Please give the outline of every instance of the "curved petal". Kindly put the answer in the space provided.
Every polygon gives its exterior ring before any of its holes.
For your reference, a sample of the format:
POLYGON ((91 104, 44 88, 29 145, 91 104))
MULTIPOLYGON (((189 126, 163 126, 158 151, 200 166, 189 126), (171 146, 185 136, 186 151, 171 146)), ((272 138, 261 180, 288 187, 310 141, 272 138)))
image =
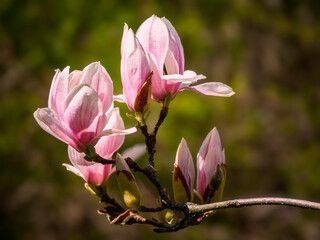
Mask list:
POLYGON ((53 110, 61 117, 63 116, 63 104, 66 97, 68 93, 68 89, 69 79, 68 81, 69 75, 69 71, 70 67, 69 66, 65 68, 64 68, 62 72, 59 71, 61 70, 57 70, 52 82, 49 94, 48 103, 48 107, 53 110))
POLYGON ((83 72, 78 70, 76 70, 72 71, 69 75, 69 84, 68 86, 69 92, 76 86, 79 84, 81 79, 83 75, 83 72))
POLYGON ((121 60, 121 74, 123 86, 123 92, 128 106, 131 111, 134 111, 134 106, 136 98, 140 90, 150 75, 151 71, 149 66, 149 62, 145 52, 140 44, 136 38, 135 39, 136 49, 129 55, 126 60, 124 56, 121 60))
POLYGON ((169 31, 170 35, 169 34, 170 38, 169 48, 172 52, 179 66, 179 71, 178 73, 182 74, 184 70, 184 52, 182 44, 180 38, 177 33, 171 22, 164 17, 160 19, 166 24, 166 25, 169 31))
MULTIPOLYGON (((111 168, 111 164, 109 165, 105 165, 98 163, 93 162, 89 162, 84 159, 85 154, 77 152, 76 150, 69 146, 68 148, 68 152, 69 158, 74 167, 82 174, 80 176, 84 178, 84 180, 90 184, 90 185, 99 186, 106 182, 110 174, 111 168)), ((73 172, 77 174, 78 173, 75 169, 71 168, 73 172)))
POLYGON ((161 81, 161 76, 158 71, 157 64, 155 56, 151 53, 148 53, 150 68, 153 73, 152 78, 152 82, 151 86, 152 90, 152 99, 158 102, 163 101, 164 101, 168 93, 164 88, 163 83, 162 79, 161 81))
MULTIPOLYGON (((113 136, 104 136, 99 139, 95 146, 95 151, 96 149, 97 154, 104 158, 109 159, 111 158, 114 152, 120 148, 123 143, 124 139, 124 135, 115 135, 113 136)), ((125 129, 123 121, 120 115, 119 110, 118 108, 114 108, 112 112, 110 118, 109 116, 108 122, 106 126, 106 128, 113 129, 124 130, 125 129)))
POLYGON ((188 70, 186 71, 185 71, 183 75, 179 74, 175 74, 167 75, 162 76, 162 79, 165 80, 172 82, 181 83, 187 83, 189 84, 197 82, 199 80, 205 79, 207 77, 201 74, 199 75, 197 75, 194 71, 188 70))
POLYGON ((69 129, 60 119, 56 113, 49 108, 40 108, 42 109, 37 109, 34 113, 34 117, 42 129, 62 141, 70 145, 79 151, 83 151, 85 150, 85 146, 78 141, 73 135, 73 134, 69 129))
POLYGON ((180 73, 179 71, 179 67, 176 59, 171 50, 170 49, 167 53, 165 60, 165 64, 166 70, 168 75, 174 74, 178 74, 180 73))
POLYGON ((213 96, 228 97, 229 97, 235 94, 232 89, 232 88, 222 83, 218 82, 210 82, 206 83, 194 86, 187 86, 180 90, 184 90, 187 89, 201 94, 213 96))
POLYGON ((84 180, 84 177, 80 171, 75 167, 69 164, 64 164, 66 163, 62 164, 65 168, 66 167, 67 170, 74 173, 74 174, 83 178, 84 180))
POLYGON ((77 86, 70 92, 65 101, 64 121, 74 133, 82 144, 86 145, 97 135, 97 131, 100 127, 101 116, 103 116, 103 109, 101 101, 98 96, 94 89, 89 86, 85 84, 82 84, 77 86))
POLYGON ((111 79, 105 68, 99 63, 101 62, 95 62, 90 64, 85 68, 84 68, 82 77, 80 81, 80 84, 87 84, 91 86, 97 93, 101 101, 102 101, 103 107, 104 112, 106 112, 110 107, 113 101, 113 84, 111 79))
POLYGON ((166 25, 158 16, 153 15, 141 24, 136 34, 136 35, 140 42, 147 52, 151 52, 155 57, 157 61, 158 69, 158 73, 162 73, 165 60, 168 51, 169 45, 169 33, 166 25))
MULTIPOLYGON (((179 67, 177 62, 171 50, 169 50, 166 57, 165 64, 167 72, 168 75, 163 75, 162 77, 166 78, 166 76, 171 76, 171 74, 174 74, 179 73, 179 67)), ((173 99, 178 91, 179 91, 181 83, 180 82, 176 82, 163 80, 162 81, 163 86, 167 93, 171 92, 173 95, 173 99)))
POLYGON ((190 194, 192 194, 195 177, 195 170, 192 156, 189 149, 187 144, 184 138, 182 138, 177 151, 175 162, 179 167, 183 175, 188 186, 188 190, 190 191, 190 194))
POLYGON ((121 103, 125 103, 125 101, 126 103, 125 98, 123 94, 118 94, 120 95, 114 95, 113 97, 114 101, 120 102, 121 103))
MULTIPOLYGON (((121 56, 123 55, 124 51, 124 49, 128 48, 127 43, 127 38, 129 29, 127 24, 125 22, 124 27, 121 43, 121 56)), ((133 31, 130 28, 131 32, 133 31)))
POLYGON ((132 128, 122 130, 116 129, 106 129, 101 132, 93 139, 92 139, 91 143, 94 145, 96 144, 98 140, 104 136, 117 135, 128 135, 136 132, 137 131, 136 127, 132 127, 132 128))
POLYGON ((201 146, 199 151, 199 155, 200 155, 205 159, 207 154, 209 150, 216 146, 219 146, 222 151, 222 147, 220 138, 219 133, 216 127, 214 127, 207 135, 201 146))
POLYGON ((223 151, 222 149, 220 137, 217 129, 214 127, 208 134, 203 142, 197 155, 197 167, 198 171, 197 178, 197 191, 203 196, 204 193, 211 179, 216 168, 217 164, 225 163, 223 151))

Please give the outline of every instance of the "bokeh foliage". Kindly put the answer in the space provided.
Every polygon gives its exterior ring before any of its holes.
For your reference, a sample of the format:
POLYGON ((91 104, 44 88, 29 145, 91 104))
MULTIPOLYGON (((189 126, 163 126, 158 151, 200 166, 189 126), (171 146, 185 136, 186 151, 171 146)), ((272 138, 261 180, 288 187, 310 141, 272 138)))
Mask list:
MULTIPOLYGON (((83 189, 83 181, 65 170, 60 164, 68 161, 65 145, 43 131, 36 123, 32 115, 36 108, 46 106, 49 89, 55 69, 70 65, 72 70, 81 69, 93 61, 101 61, 113 79, 115 93, 121 93, 120 68, 120 43, 124 21, 135 30, 147 18, 153 14, 167 17, 173 24, 181 37, 186 57, 186 68, 206 75, 208 81, 220 81, 232 86, 237 95, 230 98, 205 97, 189 92, 181 92, 172 103, 168 118, 160 130, 156 158, 160 176, 167 188, 171 189, 171 174, 176 149, 182 137, 186 139, 195 160, 197 151, 206 135, 214 126, 218 128, 226 151, 228 172, 224 199, 254 196, 285 196, 320 201, 320 83, 320 2, 316 0, 303 1, 295 0, 237 0, 133 1, 31 0, 1 0, 0 5, 0 160, 1 219, 0 226, 0 239, 136 239, 172 239, 177 237, 191 239, 242 239, 302 239, 320 239, 320 219, 318 213, 283 207, 255 207, 238 210, 221 210, 201 225, 175 234, 154 235, 149 227, 136 226, 128 227, 111 226, 103 217, 96 214, 99 203, 83 189)), ((122 150, 144 139, 140 135, 128 136, 122 150)), ((118 104, 128 127, 135 123, 125 117, 126 107, 118 104)), ((151 116, 151 123, 156 118, 158 106, 154 104, 155 109, 151 116)))

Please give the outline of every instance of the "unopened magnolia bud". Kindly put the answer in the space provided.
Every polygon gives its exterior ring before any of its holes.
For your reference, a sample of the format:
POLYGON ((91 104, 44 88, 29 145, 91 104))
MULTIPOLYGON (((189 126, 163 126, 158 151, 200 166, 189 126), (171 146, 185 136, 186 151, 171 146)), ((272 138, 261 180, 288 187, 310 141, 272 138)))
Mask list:
POLYGON ((118 185, 124 201, 126 205, 130 208, 135 208, 139 206, 140 202, 140 192, 136 183, 135 179, 123 157, 119 154, 117 154, 116 159, 116 165, 117 177, 118 185))
POLYGON ((173 222, 174 218, 174 214, 172 210, 168 209, 165 209, 159 212, 158 213, 159 220, 161 221, 168 222, 166 223, 171 224, 173 222))
POLYGON ((212 201, 217 201, 221 200, 222 195, 224 187, 226 176, 226 164, 224 151, 221 145, 221 142, 219 134, 216 128, 213 128, 207 136, 202 145, 198 153, 197 158, 197 166, 198 170, 197 179, 197 191, 202 197, 203 203, 209 203, 212 201))
POLYGON ((182 204, 193 200, 193 189, 195 174, 194 165, 192 157, 186 142, 184 138, 182 138, 177 151, 176 158, 174 166, 173 175, 173 188, 175 201, 182 204))

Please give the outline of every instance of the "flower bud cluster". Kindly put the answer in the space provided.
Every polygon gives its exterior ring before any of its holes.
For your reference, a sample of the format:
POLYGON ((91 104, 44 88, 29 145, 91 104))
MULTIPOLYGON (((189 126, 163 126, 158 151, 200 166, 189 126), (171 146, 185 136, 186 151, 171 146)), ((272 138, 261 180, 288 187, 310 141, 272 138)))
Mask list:
POLYGON ((173 189, 176 202, 181 203, 189 202, 193 201, 194 191, 203 203, 206 203, 220 201, 222 197, 226 176, 226 167, 224 150, 222 149, 219 134, 216 128, 213 128, 204 141, 197 155, 197 185, 196 192, 193 188, 195 179, 195 170, 192 156, 190 152, 187 144, 184 138, 181 141, 177 151, 173 174, 173 189))

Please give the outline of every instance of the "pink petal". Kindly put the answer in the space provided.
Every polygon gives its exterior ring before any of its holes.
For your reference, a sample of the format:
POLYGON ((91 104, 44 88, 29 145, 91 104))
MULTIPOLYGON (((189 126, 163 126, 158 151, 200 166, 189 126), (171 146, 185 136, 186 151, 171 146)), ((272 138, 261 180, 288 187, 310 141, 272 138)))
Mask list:
POLYGON ((200 84, 200 85, 184 87, 182 90, 183 90, 187 89, 201 94, 213 96, 228 97, 229 97, 235 94, 232 89, 228 86, 222 83, 218 82, 207 82, 209 83, 200 84))
POLYGON ((209 150, 209 151, 207 154, 206 159, 204 163, 204 170, 206 177, 206 185, 208 185, 209 184, 214 173, 218 164, 222 164, 223 162, 223 153, 220 147, 218 146, 216 146, 209 150))
POLYGON ((49 108, 40 108, 42 109, 38 109, 34 112, 34 116, 36 120, 42 129, 62 141, 72 146, 79 151, 83 151, 85 150, 85 146, 76 139, 71 132, 67 126, 62 122, 61 121, 57 114, 49 108))
POLYGON ((68 85, 69 92, 77 85, 79 84, 81 79, 83 75, 83 72, 78 70, 76 70, 72 71, 69 75, 69 87, 68 85))
POLYGON ((74 173, 74 174, 83 178, 84 180, 84 177, 80 171, 76 168, 73 166, 69 164, 64 164, 66 163, 62 164, 65 168, 66 167, 67 170, 74 173))
POLYGON ((99 133, 91 142, 92 144, 96 144, 98 140, 104 136, 117 135, 128 135, 136 132, 138 130, 134 127, 131 128, 122 130, 116 129, 106 129, 99 133))
POLYGON ((136 34, 137 37, 147 52, 151 52, 155 57, 157 61, 158 68, 158 72, 162 74, 165 59, 166 57, 169 46, 169 33, 167 27, 163 21, 159 18, 153 15, 144 22, 142 24, 139 28, 136 34))
POLYGON ((91 86, 97 93, 98 94, 101 101, 102 101, 103 107, 104 112, 106 112, 110 107, 113 101, 113 84, 111 79, 105 68, 99 63, 101 62, 94 62, 89 65, 85 68, 84 68, 82 77, 80 81, 80 84, 87 84, 91 86))
POLYGON ((175 74, 179 74, 179 67, 174 55, 173 54, 171 50, 170 49, 167 53, 165 61, 165 65, 167 72, 168 75, 175 74))
POLYGON ((183 75, 179 74, 175 74, 167 75, 162 76, 162 79, 172 82, 181 83, 189 83, 189 84, 197 82, 199 80, 204 79, 207 77, 201 74, 199 75, 197 75, 194 71, 188 70, 186 71, 185 71, 183 75))
POLYGON ((204 166, 205 161, 202 157, 198 155, 197 158, 197 190, 200 195, 203 196, 204 193, 207 186, 206 176, 204 166))
POLYGON ((128 27, 125 23, 123 35, 122 37, 121 48, 121 57, 126 59, 131 53, 135 50, 136 46, 135 36, 134 33, 131 28, 129 30, 128 27))
POLYGON ((213 128, 206 137, 201 146, 197 156, 197 170, 198 168, 197 177, 197 191, 203 196, 204 192, 210 181, 216 168, 217 164, 225 163, 223 155, 223 151, 221 145, 220 137, 217 129, 213 128))
POLYGON ((69 71, 70 67, 66 67, 61 73, 60 70, 56 70, 56 73, 53 79, 50 90, 49 95, 48 103, 48 107, 55 111, 61 118, 63 115, 63 103, 68 93, 68 87, 69 81, 68 83, 69 71))
POLYGON ((97 134, 97 131, 100 127, 101 116, 103 115, 102 103, 94 89, 84 83, 75 87, 68 95, 65 101, 64 106, 65 104, 64 120, 72 130, 79 140, 79 141, 85 145, 89 143, 97 134))
POLYGON ((175 29, 169 20, 168 20, 164 17, 160 19, 166 24, 166 25, 169 31, 170 35, 169 34, 170 38, 169 48, 172 52, 179 66, 179 71, 178 73, 182 74, 184 71, 184 52, 183 47, 181 43, 181 41, 175 29))
MULTIPOLYGON (((121 42, 121 56, 123 55, 124 51, 124 49, 128 47, 127 44, 128 41, 127 40, 128 33, 129 29, 128 30, 128 26, 125 22, 123 33, 123 34, 121 42)), ((131 31, 132 33, 132 30, 131 31)))
POLYGON ((222 148, 220 138, 218 131, 216 127, 214 127, 208 134, 203 142, 201 146, 198 154, 200 155, 205 159, 207 154, 209 150, 216 146, 219 146, 222 151, 222 148))
POLYGON ((193 187, 195 178, 195 170, 192 156, 189 149, 187 144, 184 138, 182 138, 177 151, 175 163, 178 165, 188 185, 190 192, 193 191, 193 187))
POLYGON ((134 104, 138 93, 145 82, 148 78, 151 72, 146 54, 144 50, 137 39, 134 37, 135 44, 136 48, 126 59, 126 56, 122 57, 121 62, 121 75, 123 87, 123 92, 128 106, 131 111, 134 111, 134 104))
MULTIPOLYGON (((89 162, 84 159, 85 154, 84 153, 80 153, 75 150, 71 147, 69 145, 68 150, 68 152, 69 158, 74 167, 80 171, 81 175, 87 183, 88 182, 90 185, 99 186, 106 182, 110 174, 111 169, 112 165, 105 165, 98 163, 93 162, 89 162)), ((77 174, 78 172, 73 169, 71 170, 77 174)))
POLYGON ((123 94, 118 94, 120 95, 114 95, 113 97, 114 101, 120 102, 121 103, 125 103, 125 101, 126 103, 125 98, 123 94))
MULTIPOLYGON (((97 154, 104 158, 109 159, 112 157, 113 153, 119 149, 123 143, 124 139, 124 135, 116 135, 112 136, 102 136, 96 144, 95 147, 97 154)), ((118 108, 113 109, 113 110, 106 126, 106 128, 111 129, 116 129, 123 130, 125 129, 123 121, 120 115, 119 110, 118 108)))
POLYGON ((164 101, 168 93, 164 88, 163 82, 161 78, 161 76, 158 71, 156 60, 153 54, 152 53, 148 53, 149 60, 151 71, 153 72, 152 79, 152 85, 151 83, 152 89, 152 99, 158 102, 163 101, 164 101))
POLYGON ((166 58, 165 62, 167 73, 170 75, 163 75, 162 84, 164 88, 167 93, 171 92, 173 94, 173 98, 179 90, 180 88, 181 83, 180 82, 176 82, 163 80, 164 79, 168 76, 173 76, 169 74, 174 74, 179 73, 179 67, 177 63, 175 58, 170 50, 169 50, 167 55, 166 58))

